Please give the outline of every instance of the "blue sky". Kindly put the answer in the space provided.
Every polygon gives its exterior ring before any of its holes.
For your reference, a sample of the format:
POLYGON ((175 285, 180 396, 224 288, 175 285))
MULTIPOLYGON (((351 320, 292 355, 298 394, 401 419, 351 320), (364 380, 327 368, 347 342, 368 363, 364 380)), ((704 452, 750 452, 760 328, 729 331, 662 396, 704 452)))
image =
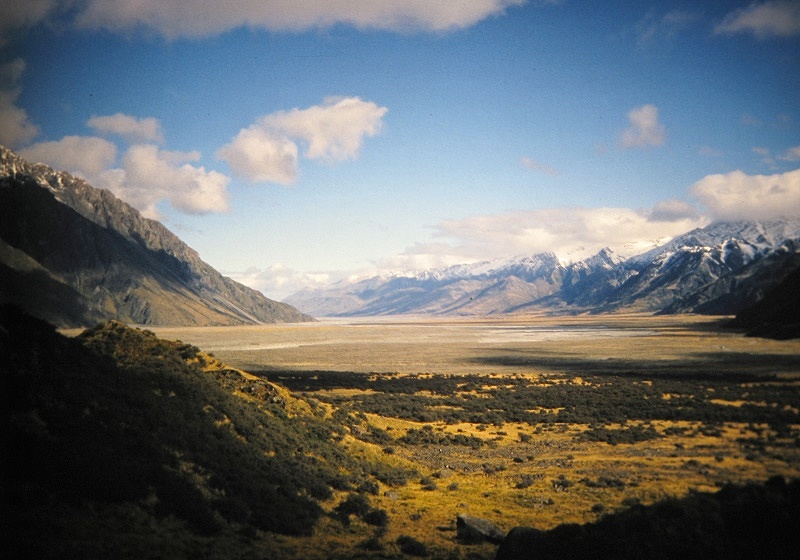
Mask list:
POLYGON ((63 0, 0 0, 0 142, 26 157, 80 174, 166 224, 215 268, 274 297, 350 275, 445 265, 552 250, 565 259, 583 258, 607 245, 626 252, 716 220, 800 216, 800 1, 547 1, 543 0, 361 1, 63 0))

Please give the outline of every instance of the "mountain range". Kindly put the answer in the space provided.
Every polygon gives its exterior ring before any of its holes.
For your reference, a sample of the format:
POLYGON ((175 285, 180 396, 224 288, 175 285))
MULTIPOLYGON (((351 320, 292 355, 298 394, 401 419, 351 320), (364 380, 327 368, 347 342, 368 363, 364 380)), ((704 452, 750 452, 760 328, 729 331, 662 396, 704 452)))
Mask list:
POLYGON ((82 179, 41 164, 30 163, 0 145, 0 303, 12 303, 57 326, 85 326, 109 319, 148 325, 222 325, 308 321, 313 319, 287 304, 271 300, 254 290, 225 277, 202 260, 199 255, 159 222, 147 218, 107 190, 94 188, 82 179))
POLYGON ((689 232, 640 254, 627 257, 605 248, 589 259, 564 264, 553 252, 417 272, 403 272, 372 277, 354 282, 342 281, 327 288, 300 291, 287 298, 287 302, 315 316, 361 316, 403 314, 482 315, 534 312, 569 313, 628 311, 659 313, 697 313, 717 315, 736 314, 759 301, 800 266, 800 218, 766 222, 744 221, 715 223, 689 232))
POLYGON ((567 263, 551 252, 420 271, 385 274, 355 281, 341 281, 326 288, 296 292, 281 304, 220 274, 161 223, 146 218, 107 190, 95 188, 79 178, 41 164, 30 163, 0 145, 0 303, 12 303, 58 326, 84 326, 110 319, 145 325, 222 325, 309 321, 314 316, 363 316, 413 314, 481 316, 531 312, 560 313, 595 313, 621 311, 730 315, 745 311, 774 291, 772 309, 786 308, 779 302, 797 297, 789 275, 800 268, 800 220, 718 222, 689 232, 634 256, 605 248, 589 258, 567 263))

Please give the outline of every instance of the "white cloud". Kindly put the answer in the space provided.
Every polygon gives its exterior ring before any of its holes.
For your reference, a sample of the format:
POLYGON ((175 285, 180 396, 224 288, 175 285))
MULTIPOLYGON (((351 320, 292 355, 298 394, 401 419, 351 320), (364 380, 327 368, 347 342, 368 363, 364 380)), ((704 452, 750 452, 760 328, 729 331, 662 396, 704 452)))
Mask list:
POLYGON ((160 121, 154 117, 138 118, 120 113, 107 116, 92 116, 87 123, 87 126, 102 134, 114 134, 122 137, 129 141, 136 142, 152 142, 161 143, 164 139, 160 121))
POLYGON ((628 114, 628 118, 630 125, 623 133, 621 139, 621 145, 625 148, 642 148, 650 146, 659 146, 664 144, 666 136, 666 130, 663 124, 659 122, 658 108, 652 104, 648 104, 632 109, 628 114))
POLYGON ((160 219, 157 204, 166 200, 178 211, 190 214, 201 214, 226 211, 228 207, 227 187, 230 179, 222 173, 189 164, 200 159, 199 152, 180 152, 164 150, 153 144, 135 144, 124 153, 118 167, 116 146, 104 138, 69 136, 57 141, 37 143, 19 152, 21 156, 31 161, 46 163, 56 169, 67 171, 82 177, 95 187, 106 188, 150 218, 160 219))
POLYGON ((295 181, 297 174, 298 146, 293 141, 272 131, 266 130, 259 125, 255 124, 246 129, 242 129, 232 141, 218 150, 216 154, 217 158, 226 161, 235 175, 241 176, 252 182, 271 182, 287 185, 295 181))
POLYGON ((129 148, 122 158, 122 169, 124 173, 124 180, 121 184, 107 185, 121 198, 136 207, 149 217, 158 217, 156 206, 161 200, 167 200, 176 209, 189 214, 201 214, 228 211, 228 199, 227 186, 230 178, 215 171, 206 171, 204 167, 191 166, 187 161, 196 161, 200 156, 195 152, 184 153, 162 150, 152 144, 139 144, 129 148))
MULTIPOLYGON (((375 263, 378 270, 396 271, 401 270, 420 270, 441 268, 461 264, 476 262, 483 260, 479 254, 467 254, 463 247, 456 246, 445 243, 433 242, 429 243, 416 243, 400 254, 387 258, 375 263)), ((374 275, 375 271, 371 274, 366 274, 367 277, 374 275)))
POLYGON ((538 161, 532 158, 528 157, 523 157, 519 160, 523 166, 531 170, 536 171, 543 173, 547 175, 555 176, 559 174, 558 170, 547 164, 538 161))
POLYGON ((714 29, 715 33, 722 34, 751 33, 758 38, 779 37, 787 37, 800 34, 800 3, 795 0, 777 0, 760 3, 754 3, 745 8, 739 9, 727 15, 714 29))
POLYGON ((102 138, 77 136, 67 136, 58 141, 40 142, 19 151, 20 156, 30 161, 45 163, 58 170, 65 170, 71 173, 78 175, 91 182, 97 179, 99 175, 114 165, 117 155, 117 150, 114 144, 102 138))
POLYGON ((25 62, 22 58, 18 58, 0 67, 0 144, 12 147, 26 143, 33 139, 39 132, 39 128, 31 121, 30 117, 24 109, 17 106, 16 102, 21 92, 20 81, 25 69, 25 62))
POLYGON ((357 97, 330 97, 325 99, 323 104, 304 109, 296 109, 286 112, 277 112, 262 118, 261 125, 264 129, 278 131, 289 137, 296 138, 308 144, 305 156, 311 159, 343 160, 354 158, 359 152, 364 136, 371 137, 378 133, 382 125, 382 119, 388 110, 371 102, 366 102, 357 97))
POLYGON ((355 97, 342 98, 327 98, 322 105, 273 113, 260 118, 252 126, 241 130, 233 140, 218 151, 217 157, 227 162, 235 174, 242 176, 254 182, 274 182, 282 184, 290 184, 297 178, 298 142, 305 144, 305 158, 332 161, 351 159, 358 155, 364 138, 376 135, 382 126, 382 119, 388 109, 355 97))
POLYGON ((334 278, 328 272, 300 272, 281 263, 276 263, 264 269, 252 267, 242 272, 234 272, 226 271, 225 274, 234 280, 259 291, 268 297, 280 300, 304 288, 319 288, 329 285, 334 278))
POLYGON ((651 210, 648 215, 648 220, 656 222, 675 222, 685 220, 694 220, 698 218, 698 212, 696 208, 688 202, 678 199, 671 199, 658 202, 651 210))
POLYGON ((296 31, 345 24, 357 27, 406 32, 413 31, 444 31, 468 27, 490 16, 502 14, 507 7, 523 4, 525 0, 451 0, 444 2, 421 0, 376 1, 372 0, 242 0, 227 2, 212 0, 198 0, 191 2, 183 0, 88 0, 86 6, 75 19, 80 26, 118 31, 142 28, 153 30, 167 38, 212 36, 238 27, 243 27, 281 31, 296 31))
POLYGON ((646 212, 624 208, 600 208, 568 207, 509 212, 500 214, 471 216, 463 219, 445 221, 437 226, 435 236, 445 241, 416 245, 381 264, 381 268, 424 268, 484 260, 507 256, 551 252, 566 260, 575 260, 585 258, 608 246, 615 250, 624 251, 630 246, 642 247, 680 234, 705 224, 705 219, 694 212, 690 205, 676 201, 667 201, 646 212))
POLYGON ((690 187, 692 195, 706 207, 711 217, 717 220, 727 220, 748 219, 765 220, 800 216, 800 169, 784 173, 769 175, 749 175, 739 170, 724 174, 708 175, 690 187))

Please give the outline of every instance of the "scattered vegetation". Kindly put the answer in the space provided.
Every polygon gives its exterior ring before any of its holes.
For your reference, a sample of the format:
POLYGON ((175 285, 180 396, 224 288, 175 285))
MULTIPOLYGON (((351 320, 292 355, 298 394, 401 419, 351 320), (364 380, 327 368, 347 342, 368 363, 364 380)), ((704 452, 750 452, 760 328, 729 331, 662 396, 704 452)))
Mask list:
MULTIPOLYGON (((745 374, 645 374, 627 371, 618 374, 585 372, 580 382, 573 382, 571 376, 556 373, 534 378, 523 376, 466 375, 368 374, 340 372, 262 371, 258 375, 291 389, 337 406, 346 406, 360 412, 424 423, 440 422, 447 424, 466 423, 501 426, 506 423, 524 423, 534 426, 545 424, 580 424, 601 425, 583 437, 612 444, 649 440, 660 435, 649 427, 628 427, 618 431, 603 427, 608 424, 625 424, 631 421, 675 421, 696 422, 711 426, 726 422, 768 424, 773 430, 786 431, 787 427, 800 422, 800 387, 771 376, 753 376, 745 374), (337 389, 363 389, 364 393, 339 395, 337 389)), ((407 435, 406 444, 426 443, 468 445, 483 445, 477 442, 430 441, 434 434, 417 430, 407 435)))
MULTIPOLYGON (((111 322, 66 339, 48 325, 5 307, 0 313, 3 444, 16 452, 2 456, 2 525, 0 539, 39 558, 193 557, 362 558, 438 557, 492 559, 497 549, 491 544, 465 544, 457 540, 453 512, 468 511, 493 520, 506 530, 520 523, 558 530, 540 532, 547 543, 597 547, 633 533, 697 537, 699 555, 731 550, 723 544, 739 515, 769 539, 786 543, 782 527, 797 517, 798 482, 749 485, 739 495, 725 482, 762 480, 775 473, 797 475, 800 462, 800 385, 776 375, 711 370, 623 368, 613 361, 591 369, 582 364, 537 374, 417 374, 279 370, 246 373, 230 367, 191 344, 159 339, 154 333, 111 322), (690 488, 724 487, 714 498, 690 488)), ((634 539, 617 557, 659 557, 634 539)))

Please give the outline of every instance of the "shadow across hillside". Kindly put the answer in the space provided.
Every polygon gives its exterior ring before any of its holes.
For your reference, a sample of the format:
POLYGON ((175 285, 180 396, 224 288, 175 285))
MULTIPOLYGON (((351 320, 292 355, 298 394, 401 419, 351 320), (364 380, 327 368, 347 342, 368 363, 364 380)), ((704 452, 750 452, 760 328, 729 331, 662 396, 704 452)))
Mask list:
POLYGON ((697 353, 686 359, 672 360, 661 359, 645 360, 630 360, 611 358, 600 360, 593 360, 567 354, 549 355, 542 352, 533 352, 511 348, 499 348, 491 355, 470 358, 469 362, 488 366, 526 368, 586 376, 611 374, 638 377, 653 377, 702 380, 713 379, 741 382, 763 380, 775 377, 776 370, 800 372, 800 355, 772 354, 754 354, 728 351, 697 353))
POLYGON ((639 505, 622 512, 605 516, 595 523, 562 525, 546 532, 524 527, 513 528, 498 549, 497 560, 628 560, 718 560, 740 560, 758 558, 795 558, 800 545, 800 481, 786 482, 782 477, 774 477, 764 485, 726 486, 715 494, 694 493, 684 498, 667 500, 648 506, 639 505))
POLYGON ((260 533, 307 536, 324 513, 320 503, 338 492, 377 487, 376 478, 391 475, 390 468, 349 455, 338 443, 347 431, 343 424, 326 418, 309 404, 261 380, 246 377, 221 365, 205 371, 206 357, 193 345, 159 339, 151 332, 111 322, 89 329, 76 338, 64 338, 50 325, 10 306, 0 306, 0 403, 0 434, 3 452, 0 463, 0 540, 23 558, 217 558, 252 557, 260 533))
MULTIPOLYGON (((533 376, 519 374, 499 375, 477 374, 413 374, 275 370, 256 372, 264 378, 333 405, 361 412, 421 422, 500 424, 505 422, 602 424, 660 420, 699 422, 714 426, 724 422, 765 423, 782 433, 788 433, 790 426, 799 423, 800 389, 771 373, 774 363, 764 367, 758 362, 739 355, 740 368, 717 368, 708 362, 704 366, 651 363, 610 361, 595 368, 593 362, 569 358, 552 360, 505 354, 498 357, 487 357, 484 362, 499 365, 536 363, 537 367, 555 372, 533 376), (362 391, 340 393, 341 389, 362 391)), ((797 357, 775 356, 775 361, 785 367, 794 367, 797 357)), ((728 354, 719 354, 727 360, 728 354)))

